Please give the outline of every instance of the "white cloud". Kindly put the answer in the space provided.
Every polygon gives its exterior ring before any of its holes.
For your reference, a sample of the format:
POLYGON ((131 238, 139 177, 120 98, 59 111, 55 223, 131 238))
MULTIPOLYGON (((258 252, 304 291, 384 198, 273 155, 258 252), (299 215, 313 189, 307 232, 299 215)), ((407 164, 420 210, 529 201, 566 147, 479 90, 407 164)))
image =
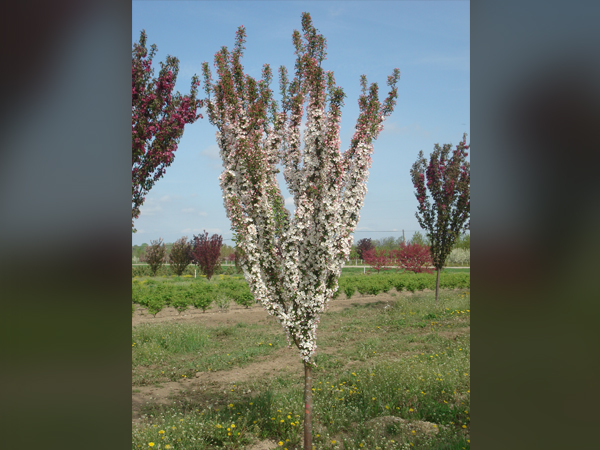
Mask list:
POLYGON ((285 206, 288 207, 295 208, 293 196, 292 198, 291 196, 285 199, 285 206))
POLYGON ((140 208, 140 217, 145 216, 152 216, 162 212, 162 207, 158 204, 157 204, 156 200, 151 199, 147 199, 144 203, 140 208))
POLYGON ((219 147, 215 144, 214 144, 205 148, 201 151, 201 155, 207 156, 208 158, 216 160, 220 160, 219 149, 219 147))
POLYGON ((195 212, 195 208, 185 208, 181 210, 181 213, 188 214, 186 213, 191 213, 195 212))

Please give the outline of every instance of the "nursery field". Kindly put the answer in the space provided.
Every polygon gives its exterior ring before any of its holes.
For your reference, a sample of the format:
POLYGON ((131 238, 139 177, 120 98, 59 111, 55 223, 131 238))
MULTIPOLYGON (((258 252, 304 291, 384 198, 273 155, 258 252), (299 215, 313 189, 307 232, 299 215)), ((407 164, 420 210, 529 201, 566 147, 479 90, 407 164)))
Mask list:
MULTIPOLYGON (((156 289, 163 290, 164 306, 155 314, 138 302, 133 313, 132 354, 133 449, 200 449, 235 448, 256 450, 279 449, 301 449, 303 429, 303 366, 297 349, 288 347, 281 326, 254 301, 244 304, 243 278, 216 276, 210 281, 182 277, 134 279, 133 284, 139 299, 151 298, 156 289), (206 309, 184 304, 185 292, 197 289, 195 297, 207 295, 207 284, 213 297, 221 297, 220 305, 213 301, 206 309), (179 298, 180 306, 169 304, 165 298, 179 298)), ((322 317, 318 333, 318 346, 313 381, 314 395, 313 442, 316 449, 470 449, 470 313, 469 274, 442 274, 448 287, 440 293, 440 302, 436 306, 428 274, 395 274, 341 277, 339 293, 322 317)))

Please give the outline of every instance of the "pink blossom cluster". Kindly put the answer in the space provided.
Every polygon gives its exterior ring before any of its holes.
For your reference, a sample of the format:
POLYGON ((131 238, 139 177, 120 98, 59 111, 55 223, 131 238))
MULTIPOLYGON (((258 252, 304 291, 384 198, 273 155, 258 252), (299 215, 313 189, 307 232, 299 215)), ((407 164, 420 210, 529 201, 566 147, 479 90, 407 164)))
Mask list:
POLYGON ((244 74, 241 62, 245 32, 242 26, 238 31, 235 49, 230 54, 225 47, 214 56, 218 79, 213 85, 208 64, 204 64, 205 88, 209 97, 207 104, 210 122, 219 127, 216 136, 224 169, 220 177, 224 203, 239 249, 243 255, 241 265, 253 295, 281 323, 290 343, 297 345, 304 361, 309 362, 317 349, 316 332, 321 314, 337 289, 342 267, 349 255, 365 194, 374 140, 382 129, 384 118, 392 113, 397 93, 398 69, 388 78, 391 93, 383 103, 378 100, 377 84, 371 85, 368 92, 363 75, 363 93, 359 98, 360 114, 350 147, 341 154, 339 137, 343 91, 335 85, 333 74, 322 69, 320 64, 325 58, 325 40, 313 27, 309 14, 303 16, 303 36, 297 30, 294 35, 297 57, 295 78, 288 84, 286 68, 279 70, 283 105, 279 109, 270 89, 271 73, 268 66, 264 66, 262 79, 257 81, 244 74), (281 166, 295 205, 293 216, 287 211, 276 177, 281 166), (305 131, 301 137, 300 125, 306 111, 305 131))
POLYGON ((202 117, 197 111, 202 101, 195 99, 200 81, 195 75, 192 80, 190 96, 184 96, 173 92, 179 68, 179 62, 177 58, 168 55, 166 63, 162 63, 158 79, 153 78, 152 60, 157 49, 153 44, 149 53, 146 47, 146 33, 142 31, 139 43, 134 43, 132 54, 132 221, 139 217, 139 210, 145 200, 145 196, 157 180, 163 176, 167 167, 174 161, 174 155, 186 124, 190 124, 202 117))

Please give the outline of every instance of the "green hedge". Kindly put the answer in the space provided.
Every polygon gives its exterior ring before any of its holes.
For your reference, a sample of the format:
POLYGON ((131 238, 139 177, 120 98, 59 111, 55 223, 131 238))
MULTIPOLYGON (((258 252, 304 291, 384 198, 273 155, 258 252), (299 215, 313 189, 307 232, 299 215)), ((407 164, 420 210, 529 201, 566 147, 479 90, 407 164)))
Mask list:
MULTIPOLYGON (((213 303, 218 297, 232 300, 238 304, 248 308, 254 304, 255 300, 242 276, 215 276, 208 282, 204 276, 193 278, 193 272, 192 276, 170 277, 161 280, 150 277, 142 280, 134 279, 132 283, 132 303, 146 307, 151 314, 155 315, 165 307, 171 306, 182 312, 191 306, 204 311, 211 308, 213 303)), ((365 275, 342 276, 339 280, 339 287, 334 295, 335 299, 342 291, 350 299, 357 291, 362 295, 374 295, 394 289, 399 292, 404 290, 414 292, 426 289, 435 290, 436 274, 418 273, 388 273, 365 275)), ((442 272, 440 276, 440 289, 470 288, 470 273, 450 273, 442 272)))
MULTIPOLYGON (((387 273, 367 275, 359 275, 343 277, 339 278, 339 287, 334 297, 336 297, 343 292, 349 298, 357 291, 362 295, 368 294, 372 295, 376 295, 382 292, 387 292, 392 288, 399 292, 403 290, 413 292, 428 289, 434 290, 436 282, 436 274, 418 273, 406 272, 408 273, 387 273)), ((446 273, 442 272, 440 275, 440 289, 470 288, 470 273, 446 273)))
POLYGON ((230 299, 239 304, 248 308, 255 303, 254 299, 245 280, 240 277, 232 277, 222 278, 216 275, 210 282, 203 277, 198 278, 174 277, 160 281, 151 278, 143 280, 133 280, 132 287, 132 302, 146 307, 151 314, 155 315, 167 306, 171 306, 182 312, 191 307, 204 310, 210 309, 215 298, 220 295, 230 299))

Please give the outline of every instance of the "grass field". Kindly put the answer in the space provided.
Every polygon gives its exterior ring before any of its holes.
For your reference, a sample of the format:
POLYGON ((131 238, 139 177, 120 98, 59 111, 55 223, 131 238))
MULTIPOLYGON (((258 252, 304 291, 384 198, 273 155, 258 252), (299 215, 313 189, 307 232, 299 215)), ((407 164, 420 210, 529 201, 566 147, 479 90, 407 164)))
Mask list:
MULTIPOLYGON (((435 305, 432 292, 394 293, 346 300, 347 307, 323 314, 318 333, 318 347, 313 381, 314 393, 313 443, 316 449, 470 449, 470 294, 466 289, 441 292, 439 305, 435 305)), ((133 429, 133 449, 205 449, 224 448, 271 449, 300 449, 302 436, 303 368, 297 350, 288 348, 281 326, 265 313, 257 319, 246 319, 242 310, 237 316, 222 314, 218 323, 208 317, 202 321, 168 321, 143 323, 134 327, 132 334, 133 397, 147 393, 149 401, 142 404, 133 429)))

